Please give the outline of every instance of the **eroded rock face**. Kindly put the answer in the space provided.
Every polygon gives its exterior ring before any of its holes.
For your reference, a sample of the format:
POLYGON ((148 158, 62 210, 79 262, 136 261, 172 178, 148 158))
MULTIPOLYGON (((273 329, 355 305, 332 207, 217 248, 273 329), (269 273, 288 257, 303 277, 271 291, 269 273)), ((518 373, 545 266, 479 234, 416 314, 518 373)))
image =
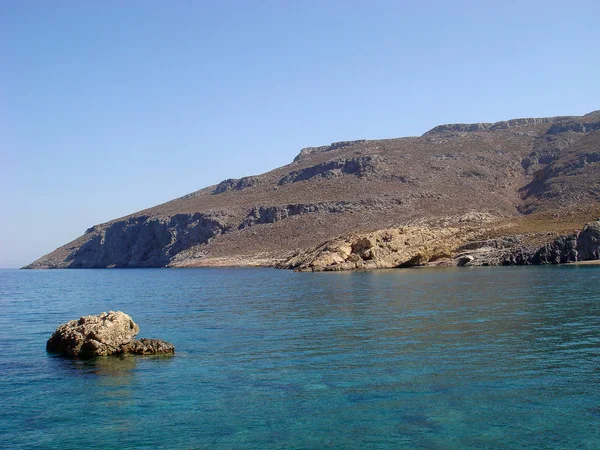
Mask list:
POLYGON ((226 219, 213 211, 207 213, 178 214, 168 217, 157 218, 144 215, 127 218, 110 223, 89 228, 85 235, 86 239, 81 245, 69 247, 69 252, 61 263, 49 265, 40 260, 27 267, 32 268, 56 267, 67 268, 145 268, 166 266, 176 254, 193 246, 205 243, 227 230, 226 219))
POLYGON ((533 264, 557 264, 581 261, 600 260, 600 220, 586 224, 581 232, 572 235, 559 237, 552 242, 539 249, 532 258, 533 264))
POLYGON ((600 219, 586 225, 578 237, 577 243, 578 251, 578 256, 581 261, 594 260, 600 259, 600 219))
POLYGON ((318 247, 296 254, 281 267, 294 269, 298 271, 320 271, 363 270, 383 268, 408 267, 422 265, 432 261, 451 257, 453 250, 467 239, 470 230, 455 228, 402 227, 404 228, 379 230, 368 234, 337 238, 318 247))
POLYGON ((365 270, 383 268, 408 267, 425 265, 434 266, 494 266, 559 264, 600 259, 600 220, 586 224, 582 231, 571 235, 561 236, 546 244, 540 248, 527 243, 524 235, 519 235, 481 240, 477 239, 478 233, 476 229, 471 227, 409 227, 379 230, 366 234, 339 237, 316 247, 296 253, 279 267, 303 271, 365 270))
POLYGON ((536 248, 531 248, 523 243, 523 236, 516 235, 507 237, 471 241, 456 249, 456 254, 454 257, 454 263, 458 266, 492 266, 515 265, 526 265, 531 264, 531 257, 536 248))
POLYGON ((383 208, 386 206, 401 205, 403 200, 399 199, 387 200, 386 201, 371 199, 366 200, 333 202, 323 202, 308 204, 294 204, 271 206, 262 206, 251 209, 237 229, 243 229, 252 226, 262 224, 271 224, 295 216, 324 213, 337 214, 349 212, 360 212, 368 209, 383 208))
POLYGON ((130 316, 122 312, 109 311, 97 315, 83 316, 79 319, 70 321, 58 327, 47 342, 47 351, 61 353, 68 356, 86 358, 127 353, 145 354, 174 353, 173 345, 160 340, 144 339, 135 342, 134 338, 139 331, 139 327, 130 316))

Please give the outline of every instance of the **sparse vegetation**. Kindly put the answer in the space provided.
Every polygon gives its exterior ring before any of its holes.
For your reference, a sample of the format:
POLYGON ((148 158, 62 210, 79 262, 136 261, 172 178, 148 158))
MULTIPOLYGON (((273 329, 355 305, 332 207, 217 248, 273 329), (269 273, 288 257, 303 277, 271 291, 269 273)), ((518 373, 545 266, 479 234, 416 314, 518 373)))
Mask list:
POLYGON ((335 237, 409 225, 468 226, 479 228, 479 238, 494 238, 517 235, 529 245, 541 245, 557 236, 578 230, 587 222, 600 217, 600 115, 592 113, 585 116, 511 120, 492 124, 442 125, 419 137, 365 141, 352 141, 305 149, 290 164, 261 175, 227 180, 172 201, 89 229, 83 236, 33 263, 30 267, 133 267, 261 264, 275 265, 299 250, 316 246, 335 237))

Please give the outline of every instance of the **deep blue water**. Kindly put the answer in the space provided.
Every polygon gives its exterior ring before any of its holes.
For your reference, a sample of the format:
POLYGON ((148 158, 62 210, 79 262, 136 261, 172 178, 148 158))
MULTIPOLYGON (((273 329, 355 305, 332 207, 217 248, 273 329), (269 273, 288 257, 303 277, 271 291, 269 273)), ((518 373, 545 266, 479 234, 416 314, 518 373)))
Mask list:
POLYGON ((205 269, 0 271, 0 448, 299 448, 541 448, 600 449, 600 266, 543 267, 403 270, 356 273, 297 273, 264 269, 205 269), (74 318, 119 309, 131 315, 141 328, 139 337, 158 337, 176 344, 175 357, 111 357, 77 362, 45 353, 45 342, 58 325, 74 318))

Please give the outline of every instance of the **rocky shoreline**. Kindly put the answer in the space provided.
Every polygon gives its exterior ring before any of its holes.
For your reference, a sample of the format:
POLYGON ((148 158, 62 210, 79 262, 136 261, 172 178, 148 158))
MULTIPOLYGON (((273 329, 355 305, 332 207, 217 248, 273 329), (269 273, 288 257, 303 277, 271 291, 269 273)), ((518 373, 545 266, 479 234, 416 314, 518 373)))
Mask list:
POLYGON ((314 271, 354 271, 412 267, 457 267, 562 264, 575 263, 600 264, 600 217, 574 233, 551 237, 548 233, 537 233, 544 235, 532 243, 532 234, 505 234, 490 238, 485 235, 498 234, 499 225, 495 222, 459 224, 451 226, 431 226, 423 225, 392 228, 341 236, 328 240, 317 246, 292 252, 286 257, 273 258, 266 254, 219 256, 214 257, 209 255, 197 259, 175 258, 165 267, 174 268, 197 268, 260 267, 292 270, 301 272, 314 271))
POLYGON ((312 248, 298 252, 277 267, 299 271, 328 271, 361 270, 422 266, 437 267, 531 265, 560 264, 600 260, 600 219, 585 225, 582 230, 572 234, 558 237, 540 247, 527 242, 526 236, 520 235, 508 236, 490 239, 479 239, 485 230, 474 227, 442 228, 418 227, 408 227, 380 230, 364 234, 339 237, 312 248))

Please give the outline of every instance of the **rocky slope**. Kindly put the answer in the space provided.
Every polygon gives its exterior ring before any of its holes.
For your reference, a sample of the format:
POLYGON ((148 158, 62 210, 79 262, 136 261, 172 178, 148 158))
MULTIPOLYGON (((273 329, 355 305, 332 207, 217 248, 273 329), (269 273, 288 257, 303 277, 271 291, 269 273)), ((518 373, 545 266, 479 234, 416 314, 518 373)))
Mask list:
MULTIPOLYGON (((303 149, 291 164, 260 175, 227 180, 158 206, 90 228, 79 238, 32 263, 28 268, 155 267, 193 267, 223 265, 256 265, 300 267, 299 255, 324 245, 339 248, 333 252, 345 258, 351 237, 362 235, 394 242, 410 237, 402 252, 412 264, 421 264, 416 253, 440 260, 467 252, 461 246, 497 239, 494 243, 479 248, 503 247, 516 239, 527 252, 553 242, 557 236, 570 234, 600 215, 600 111, 583 116, 512 120, 494 123, 440 125, 419 137, 378 140, 348 141, 303 149), (427 242, 417 243, 419 232, 427 242)), ((379 267, 376 258, 364 259, 371 247, 351 252, 346 256, 359 255, 361 268, 379 267)), ((397 265, 409 264, 398 255, 384 257, 397 265)), ((354 261, 338 260, 340 267, 357 268, 354 261)))

